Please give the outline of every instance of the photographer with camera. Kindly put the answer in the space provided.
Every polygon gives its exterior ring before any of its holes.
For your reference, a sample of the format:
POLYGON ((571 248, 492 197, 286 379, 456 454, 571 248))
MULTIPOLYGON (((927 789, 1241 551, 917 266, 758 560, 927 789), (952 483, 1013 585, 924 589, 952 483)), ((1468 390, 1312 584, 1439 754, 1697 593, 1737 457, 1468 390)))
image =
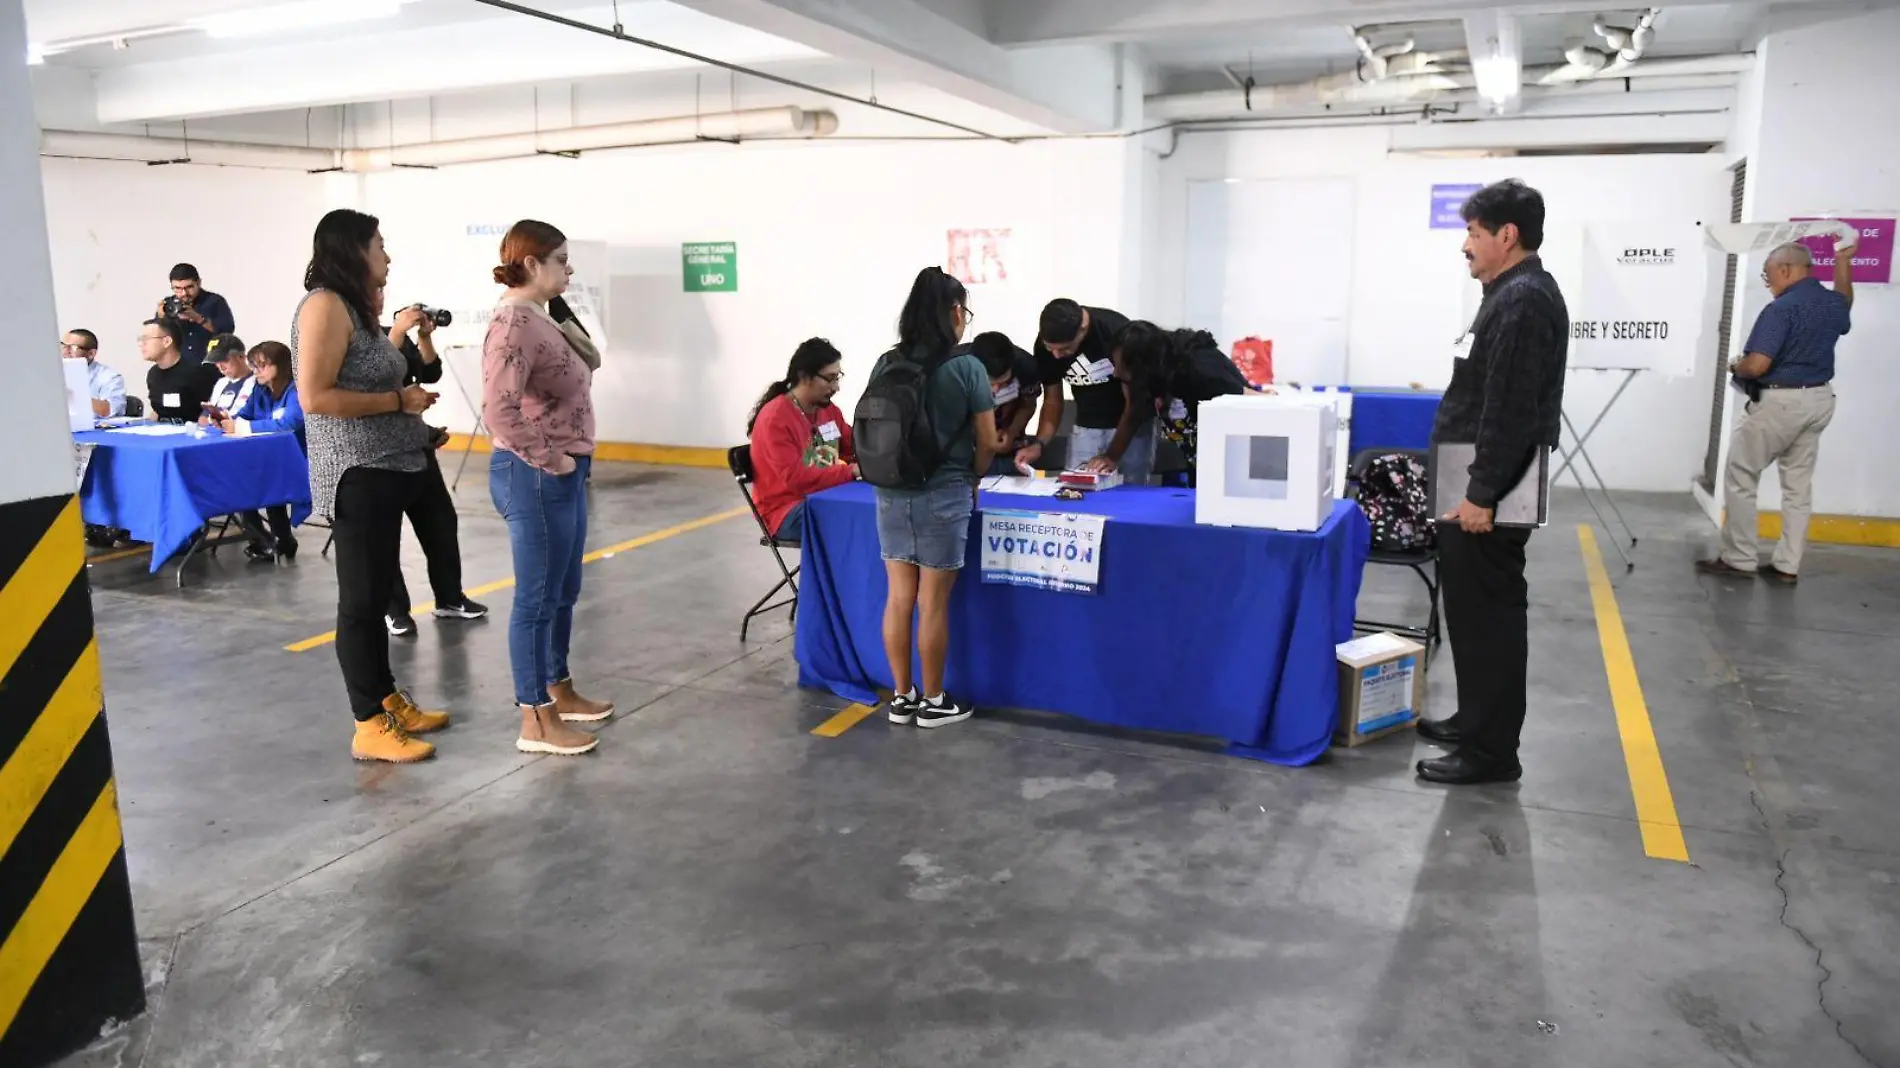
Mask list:
MULTIPOLYGON (((428 487, 405 511, 423 549, 436 602, 433 614, 440 619, 479 619, 488 613, 487 607, 471 600, 463 593, 457 516, 433 449, 427 454, 425 478, 428 487)), ((400 309, 387 333, 390 342, 402 352, 408 365, 404 385, 438 383, 445 371, 431 337, 435 329, 453 322, 450 312, 417 304, 400 309)), ((406 637, 416 634, 410 596, 402 572, 398 568, 384 622, 391 636, 406 637)), ((380 327, 386 296, 381 288, 373 294, 373 307, 380 327)), ((437 450, 449 440, 446 430, 432 426, 432 443, 437 450)))
POLYGON ((230 307, 222 296, 203 289, 197 268, 189 263, 179 263, 170 272, 171 295, 160 301, 155 319, 175 321, 180 328, 182 339, 180 354, 183 363, 196 365, 203 362, 209 340, 218 335, 235 333, 235 323, 230 307))

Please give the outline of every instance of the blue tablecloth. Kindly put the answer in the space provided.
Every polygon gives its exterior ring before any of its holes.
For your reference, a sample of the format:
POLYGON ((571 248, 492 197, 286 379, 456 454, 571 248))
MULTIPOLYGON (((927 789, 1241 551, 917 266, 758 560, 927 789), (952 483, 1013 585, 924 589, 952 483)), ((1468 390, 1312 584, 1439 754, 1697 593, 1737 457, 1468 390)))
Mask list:
MULTIPOLYGON (((1369 544, 1369 526, 1356 505, 1342 501, 1321 531, 1309 534, 1195 526, 1191 491, 1128 486, 1074 502, 984 493, 982 507, 1106 514, 1098 594, 1089 596, 980 582, 980 514, 974 518, 967 562, 953 597, 946 686, 974 704, 1065 713, 1099 723, 1228 739, 1234 753, 1291 765, 1310 763, 1329 745, 1336 713, 1335 645, 1352 637, 1354 608, 1369 544)), ((887 584, 878 544, 872 488, 852 483, 808 499, 795 647, 802 685, 825 687, 848 699, 869 703, 892 682, 880 638, 887 584)))
POLYGON ((292 433, 229 437, 214 433, 201 438, 190 435, 151 436, 108 430, 74 434, 75 442, 95 446, 81 489, 82 516, 86 523, 123 529, 154 546, 150 570, 156 573, 166 561, 188 546, 192 534, 214 517, 281 504, 291 505, 293 522, 300 523, 311 513, 307 460, 292 433))
POLYGON ((1433 424, 1442 393, 1410 390, 1383 390, 1359 387, 1348 390, 1353 396, 1352 424, 1349 437, 1350 458, 1366 448, 1399 448, 1424 450, 1428 448, 1433 424))

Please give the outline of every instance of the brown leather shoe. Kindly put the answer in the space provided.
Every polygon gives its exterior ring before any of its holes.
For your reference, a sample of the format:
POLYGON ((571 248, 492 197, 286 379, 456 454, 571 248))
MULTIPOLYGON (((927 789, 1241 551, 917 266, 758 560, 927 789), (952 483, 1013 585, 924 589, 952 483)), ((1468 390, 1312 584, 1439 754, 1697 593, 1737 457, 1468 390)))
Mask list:
POLYGON ((1791 572, 1787 572, 1771 565, 1762 571, 1762 575, 1780 584, 1789 585, 1794 585, 1798 583, 1798 574, 1791 572))
POLYGON ((569 756, 587 753, 598 747, 598 739, 593 735, 566 725, 556 711, 553 704, 538 707, 519 706, 523 716, 521 732, 515 747, 520 751, 526 753, 569 756))
POLYGON ((616 708, 611 702, 596 701, 582 696, 576 692, 571 679, 550 684, 546 689, 561 720, 568 722, 598 722, 611 718, 616 708))
POLYGON ((448 712, 425 710, 416 705, 406 691, 399 690, 383 701, 383 709, 409 734, 422 734, 438 731, 448 726, 451 718, 448 712))
POLYGON ((1730 565, 1720 558, 1697 560, 1694 565, 1698 573, 1728 577, 1755 577, 1756 571, 1737 568, 1730 565))
POLYGON ((393 714, 385 712, 369 720, 356 722, 351 754, 356 761, 378 761, 394 763, 415 763, 434 756, 435 748, 429 743, 413 738, 401 725, 393 714))

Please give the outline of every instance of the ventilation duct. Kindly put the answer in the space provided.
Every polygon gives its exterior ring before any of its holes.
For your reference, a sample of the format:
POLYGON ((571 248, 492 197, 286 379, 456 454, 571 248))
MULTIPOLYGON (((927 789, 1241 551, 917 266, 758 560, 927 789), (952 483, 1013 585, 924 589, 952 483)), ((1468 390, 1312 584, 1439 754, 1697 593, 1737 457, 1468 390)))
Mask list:
POLYGON ((1615 77, 1624 75, 1645 53, 1655 38, 1654 23, 1662 11, 1652 7, 1639 12, 1634 26, 1612 25, 1600 17, 1594 21, 1593 30, 1602 41, 1601 47, 1583 43, 1565 50, 1566 64, 1544 75, 1540 80, 1544 84, 1558 84, 1600 77, 1615 77))
POLYGON ((820 138, 835 133, 839 123, 834 112, 778 107, 732 112, 393 146, 388 148, 333 150, 218 140, 50 130, 41 133, 41 154, 46 156, 322 171, 329 170, 361 173, 400 167, 436 167, 528 157, 708 140, 740 142, 749 139, 820 138))

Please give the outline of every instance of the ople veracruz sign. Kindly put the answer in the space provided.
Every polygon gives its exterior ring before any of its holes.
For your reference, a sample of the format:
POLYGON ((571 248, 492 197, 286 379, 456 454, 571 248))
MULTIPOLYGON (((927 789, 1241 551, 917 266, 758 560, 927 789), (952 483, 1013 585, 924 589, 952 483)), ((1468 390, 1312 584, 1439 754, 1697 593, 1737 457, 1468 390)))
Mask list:
POLYGON ((738 288, 738 275, 736 242, 709 242, 705 243, 686 243, 682 245, 684 291, 689 293, 698 292, 736 292, 738 288))

